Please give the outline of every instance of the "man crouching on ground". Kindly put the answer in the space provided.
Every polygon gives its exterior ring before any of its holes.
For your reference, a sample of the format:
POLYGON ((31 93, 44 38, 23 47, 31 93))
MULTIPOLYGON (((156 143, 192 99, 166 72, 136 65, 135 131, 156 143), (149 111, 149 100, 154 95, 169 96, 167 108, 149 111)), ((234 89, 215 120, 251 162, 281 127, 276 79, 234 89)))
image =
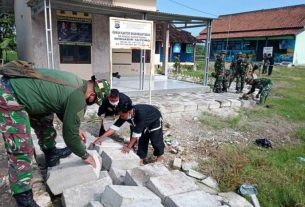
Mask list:
POLYGON ((154 150, 153 154, 157 157, 155 162, 162 162, 163 160, 164 149, 165 147, 163 139, 162 121, 162 117, 160 111, 156 107, 149 105, 144 104, 132 105, 130 101, 122 104, 120 108, 118 109, 120 117, 115 122, 104 134, 94 141, 94 144, 100 144, 103 140, 105 138, 111 135, 116 131, 127 121, 131 126, 131 137, 130 141, 127 145, 122 148, 122 153, 129 153, 133 146, 138 142, 138 149, 137 154, 141 160, 141 165, 144 165, 144 160, 147 156, 149 141, 150 140, 154 150))

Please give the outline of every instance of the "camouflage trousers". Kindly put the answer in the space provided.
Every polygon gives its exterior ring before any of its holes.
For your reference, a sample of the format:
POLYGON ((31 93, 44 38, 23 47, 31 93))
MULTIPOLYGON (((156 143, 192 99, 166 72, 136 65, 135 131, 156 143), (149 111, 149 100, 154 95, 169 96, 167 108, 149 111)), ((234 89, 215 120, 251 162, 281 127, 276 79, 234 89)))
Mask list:
POLYGON ((31 124, 34 129, 38 137, 41 148, 44 149, 55 147, 55 142, 56 132, 52 124, 53 119, 49 116, 41 117, 40 118, 36 117, 29 118, 28 114, 20 104, 19 105, 9 84, 2 79, 0 83, 0 131, 4 140, 4 144, 8 157, 8 172, 11 190, 13 194, 21 193, 31 189, 32 170, 33 144, 31 137, 31 124))
POLYGON ((259 104, 264 104, 270 92, 272 87, 272 83, 267 84, 264 88, 263 88, 261 93, 260 96, 259 104))
POLYGON ((244 87, 245 81, 245 74, 237 73, 236 78, 236 90, 239 91, 239 90, 242 91, 244 87))
POLYGON ((226 89, 228 88, 229 81, 229 78, 227 76, 221 75, 216 75, 215 79, 214 88, 214 89, 218 90, 217 89, 219 90, 226 89))

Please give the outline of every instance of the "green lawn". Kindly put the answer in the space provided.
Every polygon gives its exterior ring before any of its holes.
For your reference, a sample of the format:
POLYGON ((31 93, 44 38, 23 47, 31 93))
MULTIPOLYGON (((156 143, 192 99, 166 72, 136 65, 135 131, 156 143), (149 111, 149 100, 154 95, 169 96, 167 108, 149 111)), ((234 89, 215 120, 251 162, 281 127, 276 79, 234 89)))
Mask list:
POLYGON ((216 129, 221 129, 217 127, 229 127, 235 129, 240 129, 248 124, 243 122, 244 118, 261 122, 273 120, 280 118, 285 120, 293 126, 295 126, 295 132, 290 135, 299 140, 298 144, 288 144, 271 149, 265 149, 259 148, 253 145, 244 146, 238 145, 224 145, 212 155, 214 159, 210 161, 202 161, 202 166, 208 166, 212 168, 211 173, 219 182, 222 191, 235 191, 243 182, 249 182, 256 185, 259 193, 258 198, 262 207, 305 207, 305 162, 300 161, 297 157, 305 157, 305 68, 284 68, 276 67, 272 75, 273 87, 270 95, 267 100, 268 108, 264 106, 258 106, 253 109, 246 109, 242 110, 239 116, 228 119, 224 119, 218 118, 210 114, 203 114, 202 123, 216 129))

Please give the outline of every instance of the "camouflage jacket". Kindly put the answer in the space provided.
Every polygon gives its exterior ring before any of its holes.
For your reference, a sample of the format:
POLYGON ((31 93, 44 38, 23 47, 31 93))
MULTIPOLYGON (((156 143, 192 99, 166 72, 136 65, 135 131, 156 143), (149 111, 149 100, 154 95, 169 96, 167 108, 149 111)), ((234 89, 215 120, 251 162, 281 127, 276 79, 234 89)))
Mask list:
POLYGON ((238 60, 237 59, 236 66, 236 72, 237 72, 241 74, 246 74, 246 71, 248 64, 246 61, 238 60))
POLYGON ((262 91, 262 89, 270 84, 272 84, 272 81, 269 79, 265 78, 261 78, 259 79, 255 79, 253 80, 254 82, 249 92, 247 93, 250 94, 252 93, 256 90, 254 89, 259 89, 259 93, 258 91, 259 95, 262 91))
POLYGON ((223 73, 224 73, 225 67, 225 60, 223 58, 219 57, 218 56, 215 62, 215 65, 214 66, 216 74, 219 75, 223 73))

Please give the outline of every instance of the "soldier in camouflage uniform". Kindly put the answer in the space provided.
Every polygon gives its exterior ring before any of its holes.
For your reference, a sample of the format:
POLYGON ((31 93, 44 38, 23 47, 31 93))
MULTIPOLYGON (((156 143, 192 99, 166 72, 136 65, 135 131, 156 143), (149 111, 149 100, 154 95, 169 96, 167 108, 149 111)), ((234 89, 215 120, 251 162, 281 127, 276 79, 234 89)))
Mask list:
POLYGON ((33 143, 31 137, 31 127, 33 128, 39 140, 39 144, 45 156, 47 166, 54 166, 58 163, 59 159, 68 156, 72 152, 83 159, 85 163, 96 166, 94 159, 87 151, 80 141, 85 138, 79 132, 80 121, 83 117, 85 110, 87 104, 92 104, 103 98, 98 82, 94 80, 88 81, 82 80, 72 74, 56 70, 40 69, 35 69, 39 74, 65 81, 68 83, 74 84, 77 88, 34 78, 7 78, 2 77, 0 80, 0 131, 4 140, 5 146, 8 156, 9 178, 11 191, 19 207, 36 207, 38 206, 34 200, 31 188, 32 170, 33 143), (53 114, 56 113, 59 118, 63 123, 63 137, 68 148, 58 149, 55 146, 56 131, 53 126, 53 114))
POLYGON ((225 56, 226 52, 224 51, 222 51, 216 58, 215 64, 214 66, 216 75, 215 79, 214 88, 214 92, 219 93, 223 92, 223 90, 227 91, 227 86, 223 84, 227 82, 225 80, 224 82, 225 70, 225 56))
POLYGON ((246 76, 246 72, 248 64, 246 60, 244 54, 243 56, 239 56, 239 59, 237 60, 236 69, 236 75, 237 73, 236 80, 236 93, 242 93, 244 86, 246 76))
POLYGON ((246 80, 247 84, 252 85, 251 89, 250 90, 247 94, 248 95, 253 93, 254 91, 255 93, 255 89, 259 89, 259 91, 257 95, 256 94, 256 98, 260 98, 259 103, 260 104, 264 104, 269 94, 272 87, 272 82, 270 79, 264 78, 260 78, 258 79, 248 79, 246 80))
POLYGON ((240 52, 236 54, 234 59, 232 61, 230 65, 230 75, 228 88, 230 88, 230 87, 232 83, 235 79, 237 75, 236 72, 237 61, 242 54, 241 52, 240 52))

